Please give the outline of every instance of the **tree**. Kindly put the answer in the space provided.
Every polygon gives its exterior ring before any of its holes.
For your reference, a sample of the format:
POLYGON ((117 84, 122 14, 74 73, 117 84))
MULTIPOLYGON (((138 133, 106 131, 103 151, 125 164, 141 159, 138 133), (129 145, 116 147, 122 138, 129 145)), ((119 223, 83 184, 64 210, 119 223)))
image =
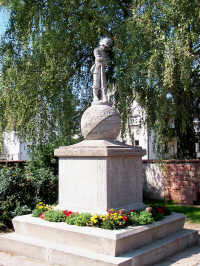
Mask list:
POLYGON ((92 65, 93 57, 92 51, 102 36, 107 36, 113 39, 114 43, 111 67, 108 74, 110 89, 114 83, 116 90, 116 104, 121 114, 122 120, 122 136, 125 131, 127 119, 133 99, 133 90, 136 94, 136 98, 146 111, 148 126, 156 130, 156 148, 163 155, 166 151, 164 145, 176 136, 178 143, 178 158, 194 157, 194 148, 195 136, 193 126, 194 117, 199 117, 199 51, 199 5, 198 0, 162 0, 118 0, 69 0, 1 0, 0 4, 6 4, 10 11, 10 23, 0 48, 0 57, 2 66, 0 110, 2 130, 13 126, 20 136, 32 138, 35 142, 55 139, 58 135, 69 140, 78 126, 81 112, 88 106, 91 100, 91 80, 90 69, 92 65), (169 127, 174 123, 174 128, 169 127))
POLYGON ((165 0, 161 1, 155 0, 139 0, 133 2, 132 10, 133 16, 128 23, 128 27, 130 35, 129 49, 135 50, 134 64, 129 63, 132 67, 132 71, 137 77, 135 80, 135 89, 138 101, 144 107, 147 114, 147 121, 150 128, 154 128, 157 137, 156 144, 157 151, 164 155, 167 150, 165 144, 175 137, 178 143, 178 151, 177 158, 194 158, 195 154, 194 144, 196 140, 194 129, 193 120, 200 117, 200 103, 199 105, 200 93, 199 87, 200 81, 200 69, 199 65, 200 59, 200 35, 199 20, 200 16, 199 11, 200 6, 199 1, 181 0, 165 0))
MULTIPOLYGON (((111 38, 117 43, 116 37, 119 33, 125 19, 131 14, 129 8, 130 0, 123 1, 87 0, 17 0, 19 1, 12 0, 6 1, 2 0, 1 4, 7 6, 10 10, 10 18, 9 25, 4 37, 1 42, 0 53, 0 58, 2 67, 1 82, 1 130, 14 128, 17 133, 24 138, 27 138, 36 143, 50 142, 59 136, 64 138, 69 145, 71 136, 75 133, 78 127, 81 111, 85 109, 89 104, 91 100, 91 75, 89 74, 93 59, 93 50, 102 36, 106 35, 111 38)), ((109 71, 113 72, 113 68, 109 71)))

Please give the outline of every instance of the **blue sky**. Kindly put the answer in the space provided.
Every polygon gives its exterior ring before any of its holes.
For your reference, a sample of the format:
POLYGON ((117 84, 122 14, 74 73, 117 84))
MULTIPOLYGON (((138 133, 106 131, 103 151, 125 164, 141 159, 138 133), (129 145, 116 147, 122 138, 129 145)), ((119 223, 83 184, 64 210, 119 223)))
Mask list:
POLYGON ((7 24, 8 24, 9 15, 8 10, 7 12, 5 8, 1 8, 0 11, 0 35, 1 37, 4 32, 5 32, 7 24))

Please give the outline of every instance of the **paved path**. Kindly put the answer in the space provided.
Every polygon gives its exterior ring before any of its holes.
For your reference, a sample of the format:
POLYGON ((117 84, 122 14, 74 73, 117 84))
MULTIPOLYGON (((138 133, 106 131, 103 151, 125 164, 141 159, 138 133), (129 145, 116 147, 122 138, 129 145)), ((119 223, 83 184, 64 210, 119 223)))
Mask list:
MULTIPOLYGON (((199 241, 198 246, 188 249, 173 256, 169 258, 165 261, 161 263, 156 264, 153 266, 170 266, 168 265, 175 266, 200 266, 200 224, 198 225, 196 224, 186 223, 184 228, 198 230, 199 232, 199 241)), ((51 265, 43 263, 39 261, 32 260, 28 258, 22 256, 18 256, 0 252, 0 266, 59 266, 57 265, 51 265)), ((73 266, 75 265, 70 265, 73 266)))

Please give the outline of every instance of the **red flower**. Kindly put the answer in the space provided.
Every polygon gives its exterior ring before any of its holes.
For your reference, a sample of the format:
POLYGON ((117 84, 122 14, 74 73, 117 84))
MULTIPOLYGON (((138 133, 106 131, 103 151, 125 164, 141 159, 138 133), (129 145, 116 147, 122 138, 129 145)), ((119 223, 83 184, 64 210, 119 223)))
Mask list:
POLYGON ((72 213, 70 210, 66 215, 66 216, 70 216, 72 213))
POLYGON ((40 218, 42 219, 46 219, 45 218, 43 214, 40 214, 40 218))
POLYGON ((67 210, 63 210, 65 211, 62 211, 64 215, 69 216, 73 213, 72 212, 67 210))
POLYGON ((163 214, 164 213, 164 209, 160 207, 158 207, 157 210, 158 213, 163 214))
POLYGON ((123 216, 122 219, 126 222, 128 218, 126 217, 128 216, 123 216))
POLYGON ((125 211, 124 209, 119 209, 117 212, 117 213, 122 215, 123 213, 124 215, 125 211))
POLYGON ((135 211, 136 210, 132 209, 129 211, 130 213, 135 211))

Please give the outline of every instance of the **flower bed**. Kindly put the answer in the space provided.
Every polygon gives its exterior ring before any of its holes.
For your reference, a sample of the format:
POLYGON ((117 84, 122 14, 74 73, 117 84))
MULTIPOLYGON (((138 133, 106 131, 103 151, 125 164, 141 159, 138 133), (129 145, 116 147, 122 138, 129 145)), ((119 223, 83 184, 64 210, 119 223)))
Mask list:
POLYGON ((46 205, 42 202, 39 202, 34 210, 32 215, 35 217, 39 217, 47 221, 54 222, 66 222, 67 224, 81 226, 88 226, 95 227, 112 230, 121 229, 131 225, 144 225, 153 223, 155 221, 161 220, 163 217, 170 214, 170 211, 164 206, 158 206, 148 207, 144 210, 126 210, 122 209, 118 210, 112 209, 107 210, 107 213, 103 215, 93 215, 89 213, 82 213, 74 212, 67 210, 62 211, 60 210, 54 210, 52 206, 46 205))

